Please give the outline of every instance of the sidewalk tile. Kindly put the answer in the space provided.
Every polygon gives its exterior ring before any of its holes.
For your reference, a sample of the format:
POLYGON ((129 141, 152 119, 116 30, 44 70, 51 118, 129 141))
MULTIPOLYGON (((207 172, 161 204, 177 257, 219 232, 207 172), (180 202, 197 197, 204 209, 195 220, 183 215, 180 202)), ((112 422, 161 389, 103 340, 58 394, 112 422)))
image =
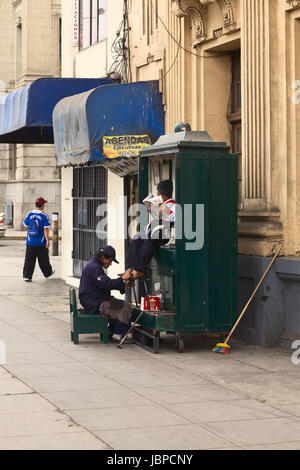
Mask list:
POLYGON ((26 379, 36 377, 49 377, 70 376, 93 375, 97 375, 97 372, 91 368, 84 366, 74 361, 66 363, 40 364, 11 365, 9 367, 10 372, 19 377, 26 379))
POLYGON ((33 340, 32 338, 32 342, 15 342, 9 341, 7 345, 7 354, 9 355, 19 353, 36 353, 49 352, 53 352, 53 349, 51 348, 47 345, 41 342, 33 340))
MULTIPOLYGON (((230 377, 233 374, 238 375, 242 378, 254 373, 264 373, 265 371, 251 365, 246 364, 242 364, 237 361, 226 358, 221 357, 217 362, 215 359, 210 360, 205 363, 194 359, 187 362, 183 364, 186 371, 196 374, 204 378, 209 378, 209 379, 217 377, 219 379, 230 377)), ((214 355, 218 358, 220 356, 214 355)))
POLYGON ((102 389, 118 389, 122 391, 123 387, 115 382, 103 376, 90 374, 89 375, 71 376, 42 377, 33 377, 25 380, 37 391, 40 392, 59 392, 64 391, 99 390, 99 394, 102 389))
POLYGON ((63 363, 74 363, 73 359, 69 358, 67 355, 58 352, 52 349, 50 352, 30 353, 19 353, 7 354, 7 358, 6 361, 7 365, 17 365, 36 364, 40 364, 63 363))
MULTIPOLYGON (((144 350, 135 345, 129 344, 130 345, 125 345, 123 349, 119 349, 116 344, 109 344, 105 345, 95 338, 95 341, 91 342, 88 348, 84 351, 80 350, 75 347, 73 351, 68 352, 68 355, 74 359, 85 363, 90 362, 98 362, 108 360, 122 360, 129 361, 139 359, 151 358, 152 355, 144 350)), ((83 342, 78 345, 84 345, 84 334, 82 337, 83 342)))
POLYGON ((7 378, 6 375, 3 379, 1 376, 0 385, 0 396, 4 395, 13 394, 23 394, 32 393, 33 391, 32 389, 28 387, 19 380, 11 377, 7 378))
POLYGON ((37 394, 24 394, 20 395, 0 396, 0 415, 5 414, 27 413, 29 412, 54 411, 55 407, 46 400, 37 394))
POLYGON ((221 423, 206 423, 205 428, 221 436, 226 429, 226 438, 237 445, 246 446, 262 445, 266 444, 285 443, 296 441, 300 439, 300 419, 296 418, 272 418, 270 419, 242 420, 233 422, 229 421, 221 423))
POLYGON ((191 425, 178 425, 151 427, 134 429, 119 430, 107 431, 96 431, 96 434, 106 442, 115 448, 121 450, 202 450, 217 449, 234 448, 234 446, 223 438, 217 436, 213 433, 202 428, 196 425, 191 425))
POLYGON ((300 393, 299 395, 299 399, 297 403, 279 402, 274 403, 274 406, 278 409, 288 413, 293 416, 300 418, 300 393))
POLYGON ((162 404, 190 403, 206 401, 210 400, 213 401, 242 400, 246 398, 239 394, 225 390, 213 384, 205 384, 201 385, 194 384, 190 385, 170 386, 163 385, 159 387, 149 387, 135 388, 135 392, 157 403, 162 404))
POLYGON ((0 424, 0 437, 39 435, 48 435, 53 434, 83 432, 83 429, 77 425, 67 416, 57 411, 51 412, 22 413, 1 415, 0 424))
POLYGON ((239 400, 237 401, 226 401, 225 403, 221 401, 209 401, 197 403, 192 403, 171 405, 167 405, 167 408, 171 411, 195 423, 231 421, 247 419, 252 419, 269 418, 281 416, 286 416, 286 413, 275 409, 253 400, 239 400))
POLYGON ((115 360, 111 360, 92 362, 88 362, 87 365, 92 368, 106 374, 115 373, 113 374, 120 373, 143 372, 146 370, 149 372, 156 371, 154 372, 162 371, 166 371, 175 372, 176 368, 170 365, 158 360, 154 359, 143 358, 130 360, 130 361, 117 358, 113 359, 115 360))
POLYGON ((293 442, 278 443, 274 444, 270 444, 251 446, 246 446, 245 445, 244 450, 300 450, 300 440, 293 442))
POLYGON ((135 406, 135 407, 151 405, 151 401, 144 398, 129 390, 124 388, 125 389, 113 389, 105 390, 107 389, 88 391, 65 392, 45 393, 42 395, 53 403, 55 403, 57 407, 63 410, 76 410, 110 408, 115 408, 135 406))
POLYGON ((146 428, 154 426, 161 426, 187 424, 186 420, 177 416, 173 413, 158 406, 131 407, 133 406, 125 408, 112 408, 85 410, 69 410, 68 413, 75 421, 91 430, 116 430, 134 428, 146 428))
POLYGON ((163 385, 172 385, 201 384, 207 384, 207 382, 197 376, 181 370, 170 371, 163 371, 163 379, 162 377, 162 373, 158 372, 149 371, 134 373, 136 374, 130 373, 109 374, 108 376, 114 379, 123 385, 133 387, 131 388, 142 387, 156 387, 161 385, 163 380, 163 385))
POLYGON ((95 436, 85 431, 83 432, 77 433, 42 435, 37 435, 25 437, 0 438, 0 450, 76 450, 111 450, 108 446, 95 436))

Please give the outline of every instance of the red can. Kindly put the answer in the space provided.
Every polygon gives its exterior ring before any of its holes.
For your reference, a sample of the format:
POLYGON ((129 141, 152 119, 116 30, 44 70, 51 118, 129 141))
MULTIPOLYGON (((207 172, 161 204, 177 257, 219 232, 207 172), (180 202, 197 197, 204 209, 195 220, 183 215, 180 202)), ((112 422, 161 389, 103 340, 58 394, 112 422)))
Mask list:
POLYGON ((143 311, 149 311, 148 299, 149 297, 150 307, 150 311, 159 311, 160 309, 160 297, 155 295, 149 295, 147 299, 147 297, 142 297, 141 300, 141 307, 143 311))

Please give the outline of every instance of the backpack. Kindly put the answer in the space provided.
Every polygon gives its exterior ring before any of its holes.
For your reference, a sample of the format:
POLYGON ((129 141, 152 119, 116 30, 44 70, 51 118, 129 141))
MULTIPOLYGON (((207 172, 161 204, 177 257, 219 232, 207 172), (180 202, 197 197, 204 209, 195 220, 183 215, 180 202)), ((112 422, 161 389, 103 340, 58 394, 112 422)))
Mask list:
POLYGON ((35 217, 33 216, 30 220, 30 224, 28 230, 28 235, 33 238, 39 238, 41 231, 39 223, 39 220, 35 217))

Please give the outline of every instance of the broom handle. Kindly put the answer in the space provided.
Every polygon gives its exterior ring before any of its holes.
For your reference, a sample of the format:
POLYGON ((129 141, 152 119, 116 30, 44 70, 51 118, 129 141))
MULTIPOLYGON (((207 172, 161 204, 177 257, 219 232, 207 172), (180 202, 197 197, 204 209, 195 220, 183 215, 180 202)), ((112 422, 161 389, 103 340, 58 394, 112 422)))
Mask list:
POLYGON ((260 281, 250 298, 243 310, 241 314, 235 324, 225 341, 225 344, 227 344, 230 338, 244 315, 255 295, 258 290, 263 282, 265 278, 279 254, 281 249, 281 246, 277 251, 269 265, 266 270, 260 281))

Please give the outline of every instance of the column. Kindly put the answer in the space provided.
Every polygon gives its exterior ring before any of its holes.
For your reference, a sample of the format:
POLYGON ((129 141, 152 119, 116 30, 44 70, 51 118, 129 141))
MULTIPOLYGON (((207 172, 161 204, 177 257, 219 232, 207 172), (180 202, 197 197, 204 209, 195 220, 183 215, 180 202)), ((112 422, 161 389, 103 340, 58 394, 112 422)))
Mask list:
POLYGON ((241 43, 242 65, 242 109, 243 143, 242 177, 243 181, 242 194, 243 209, 240 214, 240 253, 267 256, 276 242, 282 239, 282 227, 278 205, 278 201, 274 195, 276 187, 272 189, 273 175, 277 170, 277 153, 272 137, 271 128, 276 127, 276 118, 272 113, 271 105, 274 105, 275 93, 271 96, 271 85, 274 89, 274 78, 271 72, 276 55, 272 27, 276 13, 271 0, 241 0, 241 43))

